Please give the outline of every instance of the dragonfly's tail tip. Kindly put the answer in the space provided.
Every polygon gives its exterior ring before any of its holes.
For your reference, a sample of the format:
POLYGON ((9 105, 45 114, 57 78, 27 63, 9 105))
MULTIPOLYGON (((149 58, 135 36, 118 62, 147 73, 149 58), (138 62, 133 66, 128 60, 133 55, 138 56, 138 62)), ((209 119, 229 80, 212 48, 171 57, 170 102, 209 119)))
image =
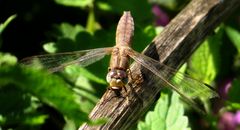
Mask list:
POLYGON ((122 12, 125 14, 131 14, 131 11, 127 10, 127 11, 122 12))

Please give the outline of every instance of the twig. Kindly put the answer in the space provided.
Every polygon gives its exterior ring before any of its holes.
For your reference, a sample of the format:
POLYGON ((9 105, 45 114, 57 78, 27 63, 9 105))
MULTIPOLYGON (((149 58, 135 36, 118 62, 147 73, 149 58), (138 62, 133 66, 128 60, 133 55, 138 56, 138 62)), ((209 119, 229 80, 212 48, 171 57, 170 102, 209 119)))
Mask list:
MULTIPOLYGON (((161 34, 156 37, 148 47, 144 50, 144 54, 165 64, 173 68, 179 68, 189 57, 209 33, 217 26, 228 16, 240 5, 240 0, 192 0, 165 28, 161 34)), ((132 88, 131 93, 124 93, 123 91, 122 97, 117 97, 113 91, 107 91, 92 111, 89 117, 92 119, 105 118, 109 119, 107 123, 102 125, 96 126, 90 126, 86 124, 82 125, 80 129, 89 130, 95 129, 114 130, 121 130, 128 129, 137 122, 137 121, 151 105, 162 87, 158 83, 154 78, 155 77, 153 74, 134 62, 131 66, 131 70, 133 79, 138 79, 133 82, 127 86, 128 90, 132 88)))

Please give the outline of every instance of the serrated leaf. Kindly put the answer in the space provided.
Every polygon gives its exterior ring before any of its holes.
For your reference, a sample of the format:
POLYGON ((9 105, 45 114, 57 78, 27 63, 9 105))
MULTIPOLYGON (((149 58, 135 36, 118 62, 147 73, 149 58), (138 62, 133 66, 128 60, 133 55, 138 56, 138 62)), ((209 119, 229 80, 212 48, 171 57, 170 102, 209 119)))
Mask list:
POLYGON ((173 93, 171 101, 171 106, 169 107, 168 114, 166 121, 167 121, 166 125, 168 130, 172 130, 176 129, 185 130, 183 129, 187 128, 188 124, 188 118, 186 116, 182 116, 184 115, 184 110, 183 106, 180 102, 179 100, 179 96, 175 93, 173 93))
POLYGON ((8 84, 13 84, 24 92, 32 94, 43 102, 51 106, 59 111, 65 116, 70 119, 74 120, 74 122, 78 125, 88 120, 87 114, 85 113, 81 110, 81 106, 77 95, 76 95, 70 90, 68 85, 59 77, 55 75, 50 75, 49 73, 31 68, 27 68, 22 66, 17 65, 13 66, 7 66, 5 65, 0 68, 1 77, 0 78, 0 86, 8 84))
POLYGON ((234 44, 238 51, 239 54, 240 52, 240 32, 237 30, 229 26, 226 26, 225 29, 228 36, 233 44, 234 44))
POLYGON ((191 70, 189 72, 191 76, 204 82, 204 83, 211 84, 211 83, 216 77, 216 76, 220 69, 220 48, 222 41, 221 37, 222 37, 223 30, 221 29, 213 36, 208 37, 194 53, 191 58, 190 62, 190 66, 191 70))
POLYGON ((138 127, 139 130, 175 130, 175 129, 179 130, 183 130, 190 129, 189 127, 188 129, 188 119, 185 115, 184 117, 184 110, 183 106, 180 102, 179 100, 179 96, 174 92, 172 95, 171 100, 171 102, 168 95, 164 93, 161 93, 161 96, 158 101, 153 111, 148 112, 145 118, 145 122, 139 122, 138 127))

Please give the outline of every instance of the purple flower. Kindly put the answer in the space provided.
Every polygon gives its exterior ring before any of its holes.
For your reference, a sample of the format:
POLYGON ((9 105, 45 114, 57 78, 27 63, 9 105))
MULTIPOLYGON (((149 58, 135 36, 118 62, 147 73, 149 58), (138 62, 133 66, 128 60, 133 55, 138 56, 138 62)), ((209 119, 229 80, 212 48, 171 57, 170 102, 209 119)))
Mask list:
POLYGON ((214 103, 214 110, 213 108, 214 113, 215 113, 217 114, 221 108, 225 105, 225 101, 227 100, 228 96, 229 89, 230 89, 232 84, 233 78, 229 77, 225 79, 220 82, 219 85, 218 90, 220 98, 215 102, 214 103))
POLYGON ((220 97, 221 97, 226 100, 228 96, 227 97, 228 93, 228 92, 232 84, 232 80, 234 79, 231 78, 229 78, 225 80, 221 83, 220 82, 219 91, 220 97))
POLYGON ((169 18, 167 14, 162 10, 160 10, 162 9, 158 7, 160 6, 154 5, 153 4, 152 11, 155 17, 155 22, 156 26, 162 25, 160 26, 166 26, 169 22, 169 18))
POLYGON ((237 111, 234 117, 234 121, 238 124, 240 124, 240 110, 238 111, 237 111))
POLYGON ((239 128, 240 124, 240 111, 237 111, 236 114, 230 112, 226 112, 222 114, 218 123, 218 126, 219 130, 237 130, 239 128))

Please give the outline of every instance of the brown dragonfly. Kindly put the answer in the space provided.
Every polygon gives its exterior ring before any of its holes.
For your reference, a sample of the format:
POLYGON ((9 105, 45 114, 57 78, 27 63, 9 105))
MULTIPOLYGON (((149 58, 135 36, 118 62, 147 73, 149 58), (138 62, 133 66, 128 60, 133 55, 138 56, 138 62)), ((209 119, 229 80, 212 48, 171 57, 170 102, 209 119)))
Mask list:
POLYGON ((193 105, 195 104, 192 99, 197 98, 195 97, 212 98, 218 96, 218 94, 208 86, 203 83, 189 77, 183 74, 179 73, 175 70, 147 56, 139 53, 135 51, 131 48, 131 44, 132 38, 134 34, 134 24, 133 19, 129 11, 125 11, 119 21, 116 32, 116 45, 113 47, 100 48, 73 52, 69 52, 52 54, 33 56, 22 60, 22 63, 26 64, 30 64, 35 61, 39 61, 43 66, 51 72, 55 72, 60 70, 71 64, 78 64, 82 66, 86 66, 95 62, 101 59, 106 55, 111 55, 110 66, 106 77, 108 84, 109 82, 110 89, 120 91, 123 87, 125 90, 125 85, 128 83, 130 58, 131 58, 149 70, 157 76, 169 87, 174 90, 178 93, 189 103, 193 105), (173 80, 169 81, 164 77, 174 77, 177 79, 181 80, 181 88, 178 82, 173 80), (160 66, 163 71, 157 71, 160 66))

